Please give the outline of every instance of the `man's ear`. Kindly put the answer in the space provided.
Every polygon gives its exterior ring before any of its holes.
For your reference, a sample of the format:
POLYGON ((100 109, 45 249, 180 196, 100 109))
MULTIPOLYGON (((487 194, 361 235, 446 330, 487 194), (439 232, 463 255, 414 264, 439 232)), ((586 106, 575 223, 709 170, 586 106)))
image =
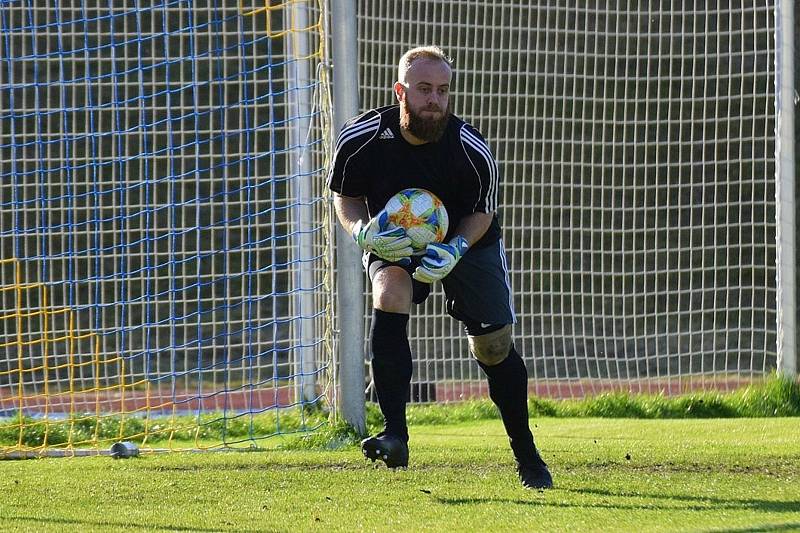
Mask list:
POLYGON ((394 90, 395 96, 398 102, 402 102, 405 97, 405 93, 406 87, 402 82, 396 81, 393 86, 394 90))

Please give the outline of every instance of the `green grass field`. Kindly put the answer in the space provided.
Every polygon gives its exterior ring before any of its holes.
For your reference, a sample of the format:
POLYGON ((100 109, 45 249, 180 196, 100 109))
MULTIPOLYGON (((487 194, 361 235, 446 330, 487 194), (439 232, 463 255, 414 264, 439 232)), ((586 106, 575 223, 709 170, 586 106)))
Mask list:
POLYGON ((577 418, 532 418, 535 433, 554 474, 555 489, 543 492, 525 490, 518 484, 501 423, 497 420, 481 420, 450 425, 416 425, 411 427, 411 464, 407 471, 389 471, 366 462, 354 445, 337 450, 301 449, 252 452, 184 453, 149 455, 125 460, 97 457, 0 462, 0 530, 8 531, 504 531, 800 531, 800 421, 799 417, 668 420, 577 418))

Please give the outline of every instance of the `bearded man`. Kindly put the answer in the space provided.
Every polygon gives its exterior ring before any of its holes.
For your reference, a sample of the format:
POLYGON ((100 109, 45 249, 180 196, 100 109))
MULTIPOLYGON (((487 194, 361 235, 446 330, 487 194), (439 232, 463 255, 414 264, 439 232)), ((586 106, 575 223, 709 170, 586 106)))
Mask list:
POLYGON ((383 432, 362 441, 362 451, 367 458, 383 460, 389 468, 407 467, 409 460, 406 409, 412 372, 412 357, 406 329, 413 304, 420 304, 429 296, 431 283, 442 282, 448 314, 463 323, 472 355, 487 377, 490 397, 498 407, 516 461, 518 477, 525 488, 543 489, 552 487, 552 476, 538 452, 529 426, 527 402, 528 390, 527 370, 512 341, 512 324, 516 321, 500 224, 496 213, 500 178, 496 161, 479 131, 451 113, 452 62, 439 47, 427 46, 410 49, 401 57, 394 89, 398 104, 370 110, 344 124, 328 174, 328 187, 335 193, 334 204, 338 219, 364 252, 364 264, 371 282, 373 311, 370 332, 373 381, 385 423, 383 432), (450 228, 443 242, 429 244, 423 256, 412 256, 411 242, 403 228, 388 228, 385 204, 395 193, 408 188, 425 188, 441 199, 448 212, 450 228))

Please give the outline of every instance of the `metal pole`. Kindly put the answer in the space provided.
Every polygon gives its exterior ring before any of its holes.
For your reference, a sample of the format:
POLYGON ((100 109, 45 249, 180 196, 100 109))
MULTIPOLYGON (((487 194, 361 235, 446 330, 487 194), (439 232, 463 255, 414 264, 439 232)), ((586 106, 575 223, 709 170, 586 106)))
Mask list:
POLYGON ((797 374, 796 323, 796 256, 795 195, 794 110, 796 95, 794 80, 794 0, 780 0, 776 5, 776 67, 775 71, 776 99, 776 215, 777 265, 777 358, 778 373, 794 378, 797 374))
MULTIPOLYGON (((316 386, 316 365, 314 350, 316 340, 314 302, 314 278, 312 258, 314 254, 314 225, 311 154, 306 144, 311 122, 314 88, 311 77, 309 36, 307 32, 293 30, 288 41, 292 63, 291 71, 294 88, 289 95, 292 111, 295 118, 291 136, 292 152, 298 155, 293 162, 292 196, 295 203, 294 240, 295 260, 295 308, 297 315, 293 324, 299 346, 295 347, 296 399, 302 402, 311 402, 317 397, 316 386)), ((292 10, 292 27, 299 30, 309 27, 308 4, 295 3, 292 10)))
MULTIPOLYGON (((337 223, 336 238, 336 248, 338 300, 337 310, 338 328, 338 348, 340 403, 341 414, 345 421, 363 435, 366 431, 365 417, 364 326, 364 276, 360 261, 361 252, 346 232, 337 223)), ((357 21, 355 0, 337 0, 331 3, 331 26, 333 70, 333 130, 338 132, 346 120, 356 115, 359 110, 357 21)))

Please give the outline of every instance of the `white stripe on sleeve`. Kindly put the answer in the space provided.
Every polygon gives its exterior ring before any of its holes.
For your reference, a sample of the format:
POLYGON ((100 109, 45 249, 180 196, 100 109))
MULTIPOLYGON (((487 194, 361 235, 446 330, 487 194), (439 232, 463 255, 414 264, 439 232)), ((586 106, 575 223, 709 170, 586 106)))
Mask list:
MULTIPOLYGON (((486 212, 490 213, 495 211, 497 207, 498 167, 496 162, 485 142, 479 137, 467 129, 465 124, 461 129, 461 140, 468 158, 469 156, 465 145, 467 145, 483 157, 487 166, 489 177, 488 187, 483 198, 484 198, 486 206, 486 212)), ((471 158, 469 159, 472 164, 481 185, 481 194, 483 194, 483 182, 481 179, 481 173, 475 166, 471 158)))

